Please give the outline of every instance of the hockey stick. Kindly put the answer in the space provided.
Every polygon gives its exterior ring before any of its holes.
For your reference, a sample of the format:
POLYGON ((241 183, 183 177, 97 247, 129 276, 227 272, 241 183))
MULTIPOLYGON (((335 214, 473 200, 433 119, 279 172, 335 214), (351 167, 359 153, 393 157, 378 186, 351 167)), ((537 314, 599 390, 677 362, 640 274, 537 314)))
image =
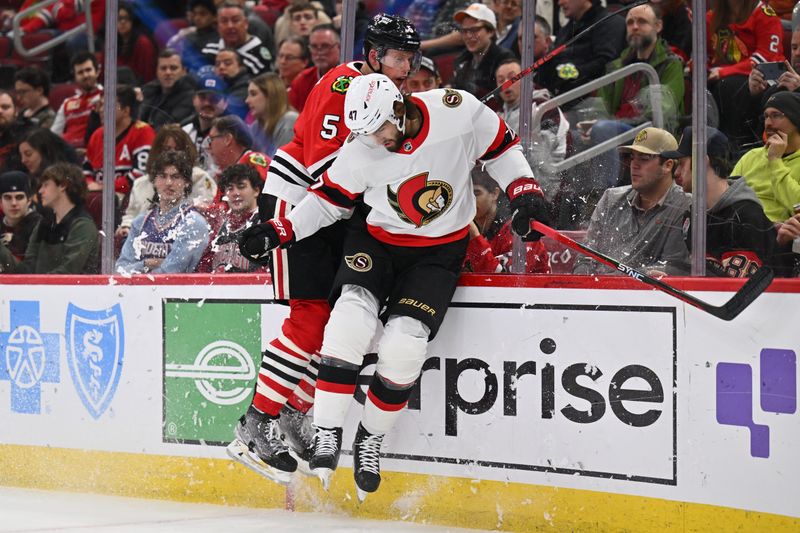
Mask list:
POLYGON ((533 230, 537 231, 548 237, 584 254, 637 280, 652 286, 668 294, 721 319, 728 321, 732 320, 751 304, 770 284, 774 276, 774 272, 767 266, 760 267, 731 299, 721 306, 715 306, 696 298, 657 279, 642 273, 581 243, 576 242, 554 229, 539 222, 534 221, 531 226, 533 230))
POLYGON ((480 101, 485 104, 489 102, 501 92, 507 89, 512 85, 561 53, 569 46, 584 36, 598 26, 612 17, 636 7, 646 4, 650 0, 642 0, 624 7, 616 11, 607 15, 594 23, 582 31, 537 60, 530 66, 506 81, 484 96, 480 101))

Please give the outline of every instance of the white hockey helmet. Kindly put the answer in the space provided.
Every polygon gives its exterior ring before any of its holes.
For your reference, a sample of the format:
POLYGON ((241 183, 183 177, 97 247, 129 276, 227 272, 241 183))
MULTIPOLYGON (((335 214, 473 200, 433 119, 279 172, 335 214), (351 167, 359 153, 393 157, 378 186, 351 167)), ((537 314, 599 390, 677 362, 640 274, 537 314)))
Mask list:
POLYGON ((405 116, 395 114, 395 102, 403 103, 403 97, 396 85, 386 75, 375 73, 354 77, 347 90, 345 101, 345 123, 354 135, 368 135, 376 132, 387 121, 392 122, 400 132, 404 132, 405 116))

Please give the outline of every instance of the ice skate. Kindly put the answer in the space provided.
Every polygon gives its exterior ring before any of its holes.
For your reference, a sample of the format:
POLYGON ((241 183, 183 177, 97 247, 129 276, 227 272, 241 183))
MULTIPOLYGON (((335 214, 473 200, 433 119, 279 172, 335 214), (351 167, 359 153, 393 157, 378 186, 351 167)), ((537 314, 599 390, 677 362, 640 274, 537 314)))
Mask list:
POLYGON ((287 404, 280 411, 278 422, 279 427, 289 448, 290 453, 297 459, 298 469, 305 475, 313 476, 316 474, 310 469, 309 462, 313 454, 313 444, 315 431, 310 417, 287 404))
POLYGON ((371 434, 359 423, 353 446, 354 466, 354 474, 359 502, 363 502, 368 494, 374 492, 378 489, 381 480, 380 473, 380 450, 384 435, 375 435, 371 434))
POLYGON ((250 406, 246 414, 241 417, 235 428, 235 439, 227 446, 227 452, 230 457, 259 474, 275 482, 286 485, 291 481, 292 474, 297 468, 297 461, 290 455, 288 447, 281 441, 277 418, 273 419, 250 406))
POLYGON ((314 439, 314 451, 309 463, 310 467, 315 475, 322 481, 323 487, 327 492, 332 475, 337 466, 341 450, 342 434, 342 428, 325 428, 317 427, 314 439))

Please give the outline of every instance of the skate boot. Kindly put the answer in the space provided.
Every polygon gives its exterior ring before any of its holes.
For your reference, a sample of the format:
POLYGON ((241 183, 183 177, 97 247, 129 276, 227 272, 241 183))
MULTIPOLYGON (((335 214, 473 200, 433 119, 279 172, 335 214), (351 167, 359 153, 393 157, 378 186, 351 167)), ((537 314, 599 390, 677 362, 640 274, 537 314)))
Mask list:
POLYGON ((378 489, 381 480, 380 473, 380 450, 384 435, 375 435, 371 434, 359 423, 353 446, 354 466, 354 474, 359 502, 363 502, 368 493, 374 492, 378 489))
POLYGON ((246 414, 241 417, 235 428, 235 439, 227 447, 228 455, 249 468, 273 481, 283 484, 288 484, 291 480, 291 475, 297 468, 297 461, 290 455, 289 450, 280 437, 277 418, 272 418, 250 406, 246 414))
POLYGON ((278 424, 291 453, 297 459, 299 471, 307 475, 314 475, 308 464, 313 454, 313 443, 315 431, 310 417, 287 404, 281 410, 279 415, 278 424))
POLYGON ((328 490, 332 475, 337 466, 341 450, 342 436, 342 428, 328 428, 316 427, 316 432, 314 438, 314 452, 309 462, 309 466, 322 482, 324 490, 328 490))

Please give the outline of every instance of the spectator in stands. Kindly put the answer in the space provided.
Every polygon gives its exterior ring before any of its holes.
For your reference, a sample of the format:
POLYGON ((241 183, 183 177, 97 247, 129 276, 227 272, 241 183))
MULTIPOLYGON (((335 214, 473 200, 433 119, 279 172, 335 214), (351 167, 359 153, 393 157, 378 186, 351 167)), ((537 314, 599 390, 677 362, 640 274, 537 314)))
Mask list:
MULTIPOLYGON (((274 29, 275 41, 280 43, 291 36, 291 18, 290 9, 295 5, 308 3, 308 0, 290 0, 286 6, 281 16, 275 21, 274 29)), ((324 24, 331 24, 331 17, 326 13, 322 4, 315 0, 313 0, 309 3, 317 9, 317 21, 315 25, 324 24)))
POLYGON ((289 100, 291 104, 298 112, 302 111, 306 100, 311 90, 319 79, 339 62, 340 50, 340 36, 331 24, 315 26, 309 38, 309 47, 313 65, 299 73, 292 83, 289 93, 289 100))
POLYGON ((274 73, 266 73, 255 78, 250 82, 246 102, 255 120, 251 126, 251 130, 255 149, 272 157, 277 148, 287 144, 294 136, 294 125, 298 117, 298 113, 290 108, 286 89, 280 77, 274 73))
POLYGON ((318 12, 318 8, 310 3, 302 2, 289 6, 288 13, 290 17, 289 34, 290 37, 303 37, 308 38, 313 27, 319 24, 318 12))
POLYGON ((217 53, 224 48, 234 48, 242 57, 243 63, 253 77, 273 69, 273 55, 271 51, 271 44, 265 43, 258 37, 248 32, 248 20, 244 7, 230 0, 226 0, 217 8, 217 17, 218 31, 221 38, 216 42, 210 42, 201 50, 209 64, 213 64, 217 53))
POLYGON ((278 73, 288 91, 288 89, 299 73, 309 67, 310 59, 310 52, 306 38, 290 37, 283 41, 280 45, 278 51, 276 64, 278 73))
POLYGON ((470 3, 469 0, 412 0, 402 15, 412 22, 423 40, 420 47, 421 51, 434 55, 443 50, 449 51, 463 47, 463 38, 459 32, 460 27, 454 20, 454 15, 459 11, 468 7, 470 3))
POLYGON ((152 166, 162 153, 168 151, 176 151, 187 155, 192 166, 192 189, 188 197, 196 207, 206 206, 212 202, 217 192, 217 187, 216 183, 205 170, 197 166, 197 149, 188 134, 176 124, 167 124, 160 129, 153 142, 147 164, 147 174, 136 179, 133 185, 128 204, 119 226, 116 231, 117 236, 124 237, 129 233, 131 225, 136 216, 144 213, 152 206, 151 201, 155 193, 151 176, 155 175, 152 166))
POLYGON ((783 28, 780 20, 770 6, 759 0, 712 0, 711 9, 706 16, 710 70, 708 74, 709 88, 719 108, 720 130, 727 135, 733 146, 754 141, 753 132, 745 122, 749 99, 748 91, 743 88, 755 63, 783 61, 783 28))
MULTIPOLYGON (((27 34, 47 29, 51 29, 61 32, 65 32, 78 26, 86 21, 86 2, 82 0, 58 0, 37 12, 34 16, 24 21, 20 27, 23 33, 27 34)), ((104 25, 106 1, 96 1, 91 4, 92 25, 96 32, 104 25)))
POLYGON ((4 245, 13 256, 19 261, 23 261, 31 235, 42 216, 33 207, 33 200, 30 185, 30 179, 24 172, 12 171, 0 175, 0 211, 3 215, 0 221, 0 245, 4 245))
POLYGON ((72 57, 70 63, 73 71, 74 81, 78 86, 78 92, 75 96, 65 99, 57 113, 51 129, 55 133, 61 136, 75 148, 83 149, 86 145, 86 135, 89 116, 100 100, 102 95, 102 86, 98 84, 99 72, 99 66, 96 56, 89 52, 81 52, 72 57))
POLYGON ((19 139, 23 138, 31 128, 31 124, 27 119, 18 117, 17 108, 14 99, 10 93, 0 89, 0 172, 11 170, 22 170, 22 165, 19 157, 18 148, 19 139))
POLYGON ((440 77, 438 69, 434 61, 426 56, 422 56, 420 60, 420 68, 406 79, 405 84, 405 90, 409 93, 421 92, 426 91, 440 87, 442 81, 440 77))
MULTIPOLYGON (((707 127, 706 155, 705 159, 707 188, 706 193, 707 221, 706 240, 706 262, 708 275, 735 277, 748 277, 764 264, 772 264, 777 235, 774 226, 765 215, 758 197, 741 176, 729 177, 731 166, 728 139, 716 129, 707 127)), ((677 151, 662 153, 663 157, 679 160, 675 175, 676 181, 688 193, 692 193, 692 126, 685 128, 677 151)), ((691 228, 687 226, 684 231, 691 251, 691 228)))
MULTIPOLYGON (((532 143, 527 158, 547 199, 552 200, 558 190, 560 183, 559 176, 555 175, 549 167, 554 164, 564 160, 567 150, 567 138, 569 130, 569 123, 560 109, 554 109, 543 116, 539 131, 532 132, 532 143)), ((521 121, 520 110, 520 100, 521 82, 517 81, 508 88, 500 93, 502 108, 498 113, 514 130, 519 131, 521 121)), ((518 59, 509 59, 499 65, 495 74, 497 86, 501 85, 521 72, 521 65, 518 59)), ((531 117, 538 106, 551 98, 547 89, 536 87, 533 93, 533 102, 531 108, 531 117)))
MULTIPOLYGON (((625 21, 620 17, 612 17, 584 37, 567 48, 551 61, 544 65, 541 75, 541 83, 555 95, 560 94, 599 77, 604 73, 607 63, 618 57, 625 45, 625 21)), ((567 24, 560 29, 555 40, 554 47, 558 47, 608 14, 607 10, 601 5, 600 0, 559 0, 558 4, 568 20, 567 24)))
MULTIPOLYGON (((581 137, 586 145, 595 146, 650 119, 652 115, 652 90, 659 90, 665 129, 672 131, 677 127, 677 118, 683 114, 684 87, 683 63, 679 57, 671 52, 668 43, 659 37, 663 26, 658 9, 649 3, 629 10, 626 17, 628 47, 607 68, 607 74, 635 63, 647 63, 656 70, 661 84, 656 88, 650 87, 647 77, 640 72, 601 87, 600 93, 610 120, 584 121, 580 124, 581 137)), ((593 181, 614 187, 618 182, 620 172, 619 153, 614 148, 594 159, 591 167, 597 176, 593 181)))
POLYGON ((174 50, 181 55, 183 64, 190 72, 196 72, 206 64, 206 60, 200 52, 210 43, 219 41, 216 18, 217 10, 214 0, 190 0, 188 6, 188 18, 192 25, 181 29, 172 36, 166 43, 166 48, 174 50))
POLYGON ((661 36, 670 46, 672 52, 679 56, 684 62, 688 62, 691 58, 692 46, 692 14, 686 0, 654 0, 652 4, 660 7, 663 26, 661 36))
POLYGON ((753 149, 744 154, 734 167, 733 174, 743 176, 747 183, 755 192, 762 204, 766 215, 773 223, 784 222, 794 214, 793 205, 800 203, 800 129, 800 93, 783 91, 774 94, 767 101, 763 110, 765 142, 765 146, 753 149))
POLYGON ((118 12, 117 33, 118 31, 117 65, 130 67, 136 75, 140 85, 151 81, 156 77, 157 49, 155 44, 144 29, 131 4, 124 2, 120 2, 118 12))
POLYGON ((795 29, 791 35, 791 50, 789 59, 786 65, 787 70, 776 80, 767 81, 763 73, 757 68, 752 69, 748 77, 748 87, 750 95, 750 106, 748 114, 745 120, 749 128, 753 129, 756 138, 762 139, 763 125, 760 121, 760 116, 765 102, 774 94, 780 91, 798 91, 800 87, 800 75, 798 71, 800 67, 800 29, 795 29))
POLYGON ((236 50, 229 48, 225 48, 218 53, 215 60, 214 73, 222 79, 226 98, 228 102, 228 111, 244 119, 247 114, 247 106, 245 102, 248 94, 248 86, 252 77, 249 71, 244 67, 241 57, 236 50))
MULTIPOLYGON (((144 174, 155 132, 149 124, 138 120, 138 110, 139 104, 135 89, 129 85, 118 85, 116 91, 116 108, 115 137, 116 141, 114 189, 121 199, 130 192, 134 180, 144 174)), ((103 137, 104 127, 100 126, 92 135, 87 146, 84 168, 89 190, 99 190, 103 188, 103 137)), ((100 117, 103 122, 103 107, 100 105, 100 117)))
POLYGON ((776 13, 782 20, 791 21, 792 19, 792 13, 797 3, 797 0, 769 0, 769 6, 774 9, 776 13))
POLYGON ((198 165, 213 176, 217 174, 218 170, 212 158, 208 155, 209 135, 214 120, 227 114, 227 100, 224 93, 221 79, 212 73, 206 73, 201 77, 198 89, 192 100, 195 113, 180 125, 190 137, 197 147, 198 159, 198 165))
POLYGON ((795 214, 779 225, 777 235, 777 243, 778 249, 776 253, 776 262, 785 263, 787 267, 780 273, 788 277, 800 277, 800 250, 796 250, 793 246, 793 242, 800 237, 800 214, 795 214))
MULTIPOLYGON (((354 43, 361 43, 363 40, 372 17, 364 2, 359 0, 355 4, 356 11, 353 25, 354 39, 354 43)), ((342 0, 334 0, 335 13, 331 19, 331 23, 341 34, 342 22, 342 16, 343 4, 342 0)))
POLYGON ((513 51, 514 46, 517 40, 518 28, 521 22, 523 0, 498 0, 495 2, 497 23, 497 36, 496 41, 499 46, 513 51))
POLYGON ((62 163, 79 164, 81 161, 75 149, 60 137, 49 130, 41 128, 33 129, 20 143, 19 148, 20 160, 28 172, 32 191, 38 189, 39 181, 44 170, 56 163, 62 163))
MULTIPOLYGON (((652 127, 643 129, 636 137, 632 145, 620 147, 620 152, 627 156, 630 165, 632 185, 610 188, 604 192, 592 214, 586 238, 587 245, 636 269, 664 272, 671 275, 689 273, 689 253, 683 238, 682 226, 692 198, 673 182, 674 160, 663 157, 662 153, 675 151, 678 145, 673 135, 664 130, 652 127)), ((580 257, 575 263, 574 274, 603 274, 616 272, 586 257, 580 257)))
POLYGON ((499 47, 495 41, 496 35, 496 25, 495 14, 485 4, 473 3, 466 9, 459 11, 455 14, 454 19, 461 26, 460 30, 466 49, 455 59, 454 75, 452 86, 457 89, 463 89, 480 98, 495 87, 494 74, 499 64, 508 59, 513 59, 515 55, 508 49, 499 47))
MULTIPOLYGON (((474 193, 476 198, 476 217, 469 227, 469 240, 465 261, 465 270, 478 273, 497 273, 510 271, 509 266, 513 244, 513 236, 510 225, 511 214, 506 196, 497 183, 480 165, 476 165, 471 172, 474 193)), ((541 241, 526 242, 526 273, 550 273, 550 268, 547 252, 541 241)))
POLYGON ((239 237, 243 231, 258 221, 258 209, 257 202, 263 183, 257 171, 249 165, 236 164, 227 168, 220 176, 220 187, 229 206, 228 210, 222 215, 219 229, 211 239, 197 270, 201 272, 241 272, 264 271, 266 266, 252 263, 241 255, 238 244, 239 237))
POLYGON ((0 271, 11 273, 28 274, 68 274, 97 273, 99 252, 98 231, 94 222, 84 207, 87 190, 85 179, 80 167, 65 163, 57 163, 44 171, 38 193, 43 207, 42 217, 31 237, 22 262, 18 261, 5 245, 0 245, 0 271))
POLYGON ((155 130, 166 124, 180 123, 188 118, 193 113, 192 98, 196 89, 195 80, 188 76, 180 55, 174 50, 167 48, 159 53, 156 71, 156 79, 146 84, 142 89, 143 99, 140 109, 141 120, 150 124, 155 130))
POLYGON ((50 80, 48 74, 43 70, 32 67, 25 67, 16 72, 14 78, 14 90, 19 108, 18 115, 30 121, 31 125, 35 127, 51 128, 56 115, 55 110, 50 106, 48 98, 50 89, 50 80))
POLYGON ((187 154, 175 151, 164 151, 153 161, 151 178, 156 192, 151 209, 135 218, 116 264, 116 271, 122 274, 153 273, 177 273, 194 271, 208 243, 209 227, 202 215, 194 208, 188 196, 192 189, 192 166, 187 154))

